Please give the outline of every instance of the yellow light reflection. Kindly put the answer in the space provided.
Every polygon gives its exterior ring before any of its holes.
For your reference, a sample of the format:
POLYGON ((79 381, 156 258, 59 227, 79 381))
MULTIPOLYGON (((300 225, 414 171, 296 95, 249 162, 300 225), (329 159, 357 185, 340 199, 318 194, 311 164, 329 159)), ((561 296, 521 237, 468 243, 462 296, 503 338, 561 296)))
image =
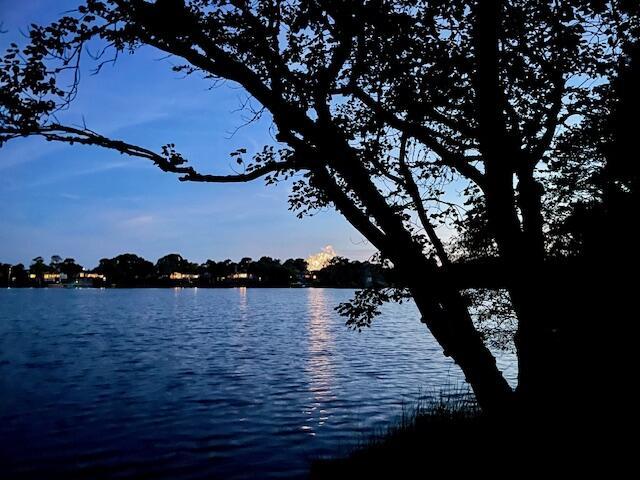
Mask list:
POLYGON ((307 303, 309 316, 308 331, 308 355, 305 369, 309 378, 309 390, 313 401, 304 412, 308 415, 307 424, 300 428, 314 435, 313 428, 322 426, 328 418, 327 412, 321 408, 327 402, 335 398, 333 391, 334 377, 334 366, 332 362, 334 351, 334 338, 330 328, 331 314, 331 307, 328 303, 325 289, 308 289, 308 299, 307 303))

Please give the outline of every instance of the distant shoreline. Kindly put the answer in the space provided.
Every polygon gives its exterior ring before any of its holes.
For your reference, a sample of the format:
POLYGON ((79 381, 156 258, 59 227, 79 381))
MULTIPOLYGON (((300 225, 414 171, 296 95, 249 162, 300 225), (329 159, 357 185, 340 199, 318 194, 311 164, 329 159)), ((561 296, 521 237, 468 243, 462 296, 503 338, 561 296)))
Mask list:
POLYGON ((0 263, 0 286, 15 288, 173 288, 178 287, 223 288, 245 287, 264 288, 274 287, 283 288, 325 287, 342 288, 364 288, 374 286, 384 287, 390 283, 390 270, 380 263, 353 261, 342 257, 332 256, 325 252, 323 259, 288 259, 284 261, 268 257, 262 257, 255 261, 247 257, 237 262, 226 260, 219 262, 209 260, 202 264, 191 263, 179 254, 170 254, 158 259, 155 264, 134 254, 122 254, 112 258, 102 258, 96 268, 88 270, 71 258, 53 256, 47 265, 43 257, 35 257, 28 268, 21 264, 12 265, 0 263))
POLYGON ((175 289, 205 289, 209 290, 224 289, 237 289, 241 288, 250 289, 289 289, 293 290, 304 289, 319 289, 323 288, 340 289, 359 289, 368 288, 365 286, 351 286, 329 285, 282 286, 239 285, 231 286, 182 286, 178 285, 174 286, 104 286, 100 287, 82 286, 16 286, 4 287, 5 291, 14 289, 25 290, 31 289, 36 290, 121 290, 138 289, 143 290, 160 289, 164 290, 175 289))

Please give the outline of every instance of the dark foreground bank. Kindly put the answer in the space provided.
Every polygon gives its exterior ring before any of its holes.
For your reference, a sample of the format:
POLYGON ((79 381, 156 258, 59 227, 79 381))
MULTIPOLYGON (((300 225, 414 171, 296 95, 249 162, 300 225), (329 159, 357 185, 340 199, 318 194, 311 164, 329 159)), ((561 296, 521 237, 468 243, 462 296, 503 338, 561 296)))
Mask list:
POLYGON ((344 457, 317 459, 312 463, 310 478, 315 479, 356 478, 458 478, 462 475, 475 477, 502 478, 559 478, 566 476, 589 475, 593 478, 618 478, 635 464, 632 444, 624 439, 623 432, 628 429, 612 411, 603 411, 581 421, 567 418, 514 418, 497 420, 483 415, 471 396, 442 399, 437 402, 417 406, 386 432, 370 438, 344 457))

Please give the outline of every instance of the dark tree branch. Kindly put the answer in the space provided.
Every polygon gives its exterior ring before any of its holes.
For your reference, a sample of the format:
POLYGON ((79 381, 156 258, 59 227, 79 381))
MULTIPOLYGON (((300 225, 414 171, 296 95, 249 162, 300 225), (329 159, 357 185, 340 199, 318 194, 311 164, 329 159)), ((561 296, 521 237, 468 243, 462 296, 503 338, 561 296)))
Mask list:
POLYGON ((544 122, 544 132, 539 140, 530 151, 530 161, 535 166, 540 160, 544 154, 549 148, 555 136, 556 129, 561 120, 559 116, 562 109, 563 101, 563 97, 565 92, 564 85, 564 78, 562 74, 556 70, 553 76, 552 104, 546 113, 546 118, 544 122))
POLYGON ((398 131, 403 132, 419 141, 429 148, 441 158, 442 163, 458 171, 464 176, 481 186, 484 184, 484 178, 482 173, 476 168, 469 163, 463 155, 452 152, 435 138, 433 132, 428 128, 420 124, 397 117, 395 114, 387 110, 359 87, 352 86, 343 89, 344 93, 350 93, 373 111, 379 118, 398 131))
POLYGON ((447 266, 449 262, 448 256, 440 239, 430 221, 421 199, 420 193, 411 171, 406 162, 407 135, 403 135, 400 147, 399 158, 400 170, 404 179, 404 185, 412 200, 421 223, 443 266, 447 266))
POLYGON ((370 221, 369 216, 357 207, 354 202, 343 190, 337 183, 334 178, 325 167, 312 169, 312 184, 325 191, 336 207, 354 227, 360 231, 376 248, 385 254, 390 254, 390 246, 388 237, 376 226, 370 221))
POLYGON ((52 124, 32 131, 24 131, 8 128, 0 128, 0 135, 5 135, 13 137, 40 136, 49 141, 56 141, 71 144, 80 144, 105 148, 134 157, 150 160, 164 172, 178 174, 181 181, 212 183, 239 183, 254 180, 270 173, 288 170, 305 170, 304 162, 300 162, 294 157, 287 161, 277 162, 269 162, 263 165, 253 168, 245 173, 228 175, 215 175, 198 173, 193 167, 184 165, 186 161, 178 153, 164 155, 142 147, 119 140, 109 138, 87 129, 82 129, 56 124, 52 124))

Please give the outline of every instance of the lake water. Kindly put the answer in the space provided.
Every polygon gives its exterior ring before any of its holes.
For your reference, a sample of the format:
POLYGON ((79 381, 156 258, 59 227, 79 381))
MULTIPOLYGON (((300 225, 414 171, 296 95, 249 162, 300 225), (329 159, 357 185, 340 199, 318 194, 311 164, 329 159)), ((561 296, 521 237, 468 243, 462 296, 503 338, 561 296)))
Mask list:
MULTIPOLYGON (((381 430, 398 419, 403 407, 414 405, 419 396, 464 384, 462 375, 452 361, 444 357, 411 303, 387 306, 372 328, 360 333, 348 330, 333 308, 350 297, 354 291, 334 289, 162 289, 104 290, 22 289, 0 290, 0 464, 3 478, 184 478, 304 477, 311 459, 343 454, 374 431, 381 430)), ((501 363, 513 377, 513 358, 503 355, 501 363)))

